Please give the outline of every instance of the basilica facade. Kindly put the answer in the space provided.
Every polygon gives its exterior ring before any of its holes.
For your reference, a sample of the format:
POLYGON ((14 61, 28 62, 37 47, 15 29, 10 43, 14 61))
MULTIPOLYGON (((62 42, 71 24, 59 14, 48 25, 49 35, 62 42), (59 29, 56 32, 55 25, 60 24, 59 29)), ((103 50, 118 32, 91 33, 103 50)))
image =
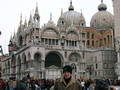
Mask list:
POLYGON ((69 7, 68 6, 68 11, 64 12, 61 9, 61 14, 58 19, 57 24, 55 24, 53 20, 52 22, 52 17, 50 14, 50 19, 47 23, 42 26, 40 26, 40 17, 37 5, 35 10, 34 15, 30 15, 29 21, 27 23, 26 19, 23 24, 22 19, 22 17, 17 31, 13 37, 12 35, 8 46, 9 48, 9 54, 2 62, 2 77, 4 78, 8 78, 13 76, 19 79, 23 77, 28 75, 36 77, 36 78, 55 79, 60 77, 62 73, 62 67, 65 65, 71 65, 73 68, 73 75, 77 78, 83 77, 90 78, 115 78, 116 76, 115 72, 116 54, 114 48, 115 47, 114 42, 114 24, 113 15, 109 12, 107 10, 107 6, 101 0, 101 2, 98 6, 98 12, 97 12, 93 15, 91 19, 90 26, 88 27, 87 28, 85 18, 82 12, 76 12, 71 0, 69 7))
POLYGON ((115 70, 117 74, 119 80, 120 78, 120 1, 118 0, 111 0, 113 1, 114 15, 114 19, 115 23, 114 27, 115 31, 115 40, 116 46, 117 58, 117 62, 115 66, 117 67, 115 67, 116 69, 115 70))

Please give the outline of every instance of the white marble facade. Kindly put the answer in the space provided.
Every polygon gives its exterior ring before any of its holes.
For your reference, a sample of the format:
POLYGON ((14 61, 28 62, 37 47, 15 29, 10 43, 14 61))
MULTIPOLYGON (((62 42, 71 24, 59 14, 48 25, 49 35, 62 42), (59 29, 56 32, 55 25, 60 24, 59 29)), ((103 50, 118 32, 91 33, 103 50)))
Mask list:
MULTIPOLYGON (((28 23, 25 19, 24 25, 22 22, 22 18, 21 18, 17 33, 15 33, 15 35, 11 37, 9 45, 9 56, 8 56, 3 60, 2 65, 2 77, 4 78, 8 78, 14 76, 19 79, 29 74, 32 78, 33 75, 36 79, 37 78, 55 79, 60 77, 62 73, 62 67, 67 64, 71 65, 73 68, 73 75, 77 78, 83 77, 90 78, 115 78, 116 76, 114 72, 114 65, 116 61, 115 56, 113 45, 106 47, 108 46, 102 46, 94 48, 93 47, 89 48, 86 46, 88 45, 87 40, 87 34, 86 29, 89 29, 94 31, 94 29, 99 30, 95 32, 102 32, 102 30, 106 30, 111 31, 112 24, 113 24, 111 20, 113 20, 112 15, 106 11, 107 8, 105 4, 104 5, 102 0, 99 6, 97 14, 93 15, 93 17, 91 21, 91 26, 89 27, 86 26, 86 22, 82 12, 80 13, 74 10, 74 8, 72 4, 72 2, 70 2, 70 7, 69 5, 68 11, 65 12, 61 11, 61 14, 58 20, 57 25, 52 21, 52 17, 50 14, 50 20, 45 24, 41 27, 40 24, 40 17, 38 9, 38 6, 36 6, 35 14, 30 16, 28 23), (100 17, 101 19, 103 18, 98 15, 101 15, 101 10, 102 12, 104 17, 105 15, 105 20, 106 20, 111 23, 107 24, 103 21, 99 21, 100 17), (105 25, 104 27, 100 27, 99 25, 105 25)), ((113 39, 111 35, 109 38, 108 36, 108 38, 111 43, 113 39)), ((102 45, 101 41, 99 45, 102 45)))

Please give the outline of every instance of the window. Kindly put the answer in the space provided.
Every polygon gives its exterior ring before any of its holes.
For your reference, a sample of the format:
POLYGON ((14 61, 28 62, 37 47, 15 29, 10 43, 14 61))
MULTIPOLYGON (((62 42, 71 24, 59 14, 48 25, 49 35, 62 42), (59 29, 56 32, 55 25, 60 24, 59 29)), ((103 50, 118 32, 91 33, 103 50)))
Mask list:
POLYGON ((87 46, 89 46, 90 45, 90 41, 88 39, 87 41, 87 46))
POLYGON ((94 34, 93 35, 92 33, 91 38, 94 39, 94 34))
POLYGON ((104 43, 106 46, 106 38, 104 38, 104 43))
POLYGON ((98 64, 95 65, 97 70, 98 67, 98 64))
POLYGON ((85 33, 82 33, 82 37, 85 38, 85 33))
POLYGON ((87 34, 87 38, 89 38, 90 33, 88 31, 87 34))
POLYGON ((94 40, 92 40, 92 46, 96 45, 94 44, 94 40))
POLYGON ((40 36, 36 36, 36 39, 40 38, 38 37, 40 36))
POLYGON ((64 21, 62 21, 62 25, 64 25, 64 21))

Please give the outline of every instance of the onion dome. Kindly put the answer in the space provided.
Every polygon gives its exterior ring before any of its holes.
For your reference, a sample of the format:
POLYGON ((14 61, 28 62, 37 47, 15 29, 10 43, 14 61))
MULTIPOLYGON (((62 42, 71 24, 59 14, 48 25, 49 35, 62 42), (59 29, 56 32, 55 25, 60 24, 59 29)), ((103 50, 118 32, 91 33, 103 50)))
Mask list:
POLYGON ((84 21, 85 22, 84 16, 82 15, 81 17, 81 13, 80 13, 76 11, 74 11, 74 8, 72 4, 72 0, 70 3, 70 5, 68 9, 69 10, 61 14, 60 18, 59 19, 57 24, 58 26, 62 24, 63 25, 67 26, 71 26, 71 24, 79 26, 81 25, 85 26, 85 24, 84 22, 84 25, 80 23, 82 23, 83 23, 83 19, 84 21), (82 22, 81 21, 82 19, 82 22))
POLYGON ((107 7, 103 2, 102 0, 101 3, 98 7, 98 12, 93 15, 90 23, 90 26, 97 29, 98 30, 104 30, 113 28, 114 24, 113 16, 110 12, 106 11, 107 9, 107 7))

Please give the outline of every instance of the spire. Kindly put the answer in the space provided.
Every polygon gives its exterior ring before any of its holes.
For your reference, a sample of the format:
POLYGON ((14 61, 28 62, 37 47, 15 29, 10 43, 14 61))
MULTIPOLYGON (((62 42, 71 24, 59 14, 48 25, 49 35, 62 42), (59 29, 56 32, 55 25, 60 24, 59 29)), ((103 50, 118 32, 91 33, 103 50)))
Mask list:
POLYGON ((30 12, 30 15, 28 23, 29 24, 33 23, 32 22, 32 16, 30 12))
POLYGON ((47 22, 50 23, 52 22, 52 13, 50 13, 50 20, 47 22))
POLYGON ((27 21, 25 17, 24 26, 25 27, 27 27, 27 21))
POLYGON ((20 24, 18 28, 18 33, 22 31, 23 29, 22 19, 22 15, 21 13, 20 20, 20 24))
POLYGON ((50 21, 52 21, 52 13, 50 13, 50 21))
POLYGON ((61 17, 63 14, 63 7, 61 10, 61 17))
POLYGON ((61 12, 60 18, 63 18, 63 9, 62 7, 61 12))
POLYGON ((39 15, 38 4, 37 2, 36 5, 35 15, 39 15))
POLYGON ((11 43, 13 38, 11 34, 10 39, 10 41, 11 43))
POLYGON ((20 25, 22 25, 22 15, 21 13, 20 20, 20 25))
POLYGON ((38 4, 36 4, 36 7, 34 16, 34 20, 38 22, 40 21, 39 11, 38 8, 38 4))
POLYGON ((49 19, 48 24, 53 24, 54 22, 52 20, 52 13, 50 13, 50 21, 49 19))
POLYGON ((15 34, 15 29, 14 32, 13 38, 15 38, 16 32, 15 34))
POLYGON ((69 11, 73 11, 74 9, 73 5, 72 4, 72 0, 70 2, 69 11))
POLYGON ((103 3, 103 0, 101 0, 101 3, 103 3))
POLYGON ((81 11, 81 17, 83 15, 82 12, 82 8, 81 11))

